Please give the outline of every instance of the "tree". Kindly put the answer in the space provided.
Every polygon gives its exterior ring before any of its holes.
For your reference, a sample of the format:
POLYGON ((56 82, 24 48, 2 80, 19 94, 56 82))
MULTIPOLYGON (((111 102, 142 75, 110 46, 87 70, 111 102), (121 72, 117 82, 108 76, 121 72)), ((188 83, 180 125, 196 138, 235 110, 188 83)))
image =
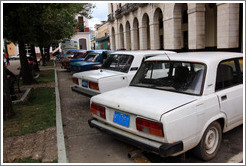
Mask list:
POLYGON ((3 6, 4 10, 3 11, 3 24, 4 38, 15 43, 19 43, 19 51, 21 67, 22 73, 23 83, 27 84, 31 84, 33 81, 33 77, 29 68, 26 55, 25 52, 25 43, 29 43, 31 39, 32 35, 31 34, 32 30, 33 30, 31 25, 32 23, 31 16, 27 14, 29 11, 27 7, 23 4, 8 3, 4 3, 3 6))
POLYGON ((52 3, 50 4, 44 4, 36 6, 38 8, 37 11, 43 11, 41 15, 42 16, 37 17, 37 23, 35 29, 36 36, 39 36, 36 41, 36 45, 38 45, 40 49, 40 51, 44 65, 49 58, 50 52, 49 54, 49 49, 51 45, 55 45, 61 42, 62 40, 71 38, 76 32, 75 29, 78 25, 78 23, 75 17, 78 13, 85 16, 90 18, 91 16, 90 17, 91 8, 93 8, 92 4, 85 4, 81 3, 77 4, 71 3, 72 4, 56 3, 52 3), (78 12, 83 11, 83 14, 78 12), (45 53, 44 50, 48 50, 45 53))
POLYGON ((3 89, 3 117, 4 119, 8 119, 14 116, 15 114, 15 113, 12 106, 12 101, 10 97, 9 85, 6 72, 6 68, 4 65, 3 70, 3 87, 6 87, 4 88, 3 89))
POLYGON ((4 38, 8 39, 8 40, 19 44, 21 65, 23 72, 23 83, 33 83, 33 78, 29 69, 26 56, 24 51, 24 44, 28 43, 37 46, 39 46, 42 58, 45 62, 47 56, 49 55, 49 52, 45 55, 42 48, 48 48, 52 45, 61 42, 62 40, 71 38, 71 36, 75 34, 75 27, 78 25, 75 19, 75 15, 82 11, 81 14, 87 17, 91 17, 90 15, 92 4, 80 3, 71 3, 67 4, 63 3, 3 3, 3 22, 4 38))

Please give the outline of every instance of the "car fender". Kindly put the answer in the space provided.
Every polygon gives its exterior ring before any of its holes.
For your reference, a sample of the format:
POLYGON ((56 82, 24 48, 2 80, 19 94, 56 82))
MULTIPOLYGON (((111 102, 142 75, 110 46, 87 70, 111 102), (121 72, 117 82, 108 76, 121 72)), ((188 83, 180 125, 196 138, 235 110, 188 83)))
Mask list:
POLYGON ((200 142, 204 133, 207 128, 211 123, 220 119, 223 119, 223 123, 225 123, 221 125, 223 125, 222 131, 224 132, 226 125, 227 118, 225 113, 221 112, 220 113, 215 116, 214 116, 207 120, 207 121, 204 126, 199 135, 199 139, 197 140, 199 140, 197 144, 200 142))

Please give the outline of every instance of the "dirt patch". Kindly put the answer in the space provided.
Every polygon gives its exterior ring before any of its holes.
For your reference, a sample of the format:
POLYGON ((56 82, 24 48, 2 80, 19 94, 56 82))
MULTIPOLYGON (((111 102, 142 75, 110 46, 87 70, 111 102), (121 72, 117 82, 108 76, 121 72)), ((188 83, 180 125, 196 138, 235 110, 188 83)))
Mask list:
POLYGON ((29 158, 41 161, 42 162, 52 162, 58 158, 57 151, 56 126, 45 130, 39 131, 36 133, 28 134, 20 136, 9 137, 3 139, 3 162, 12 162, 19 159, 29 158))

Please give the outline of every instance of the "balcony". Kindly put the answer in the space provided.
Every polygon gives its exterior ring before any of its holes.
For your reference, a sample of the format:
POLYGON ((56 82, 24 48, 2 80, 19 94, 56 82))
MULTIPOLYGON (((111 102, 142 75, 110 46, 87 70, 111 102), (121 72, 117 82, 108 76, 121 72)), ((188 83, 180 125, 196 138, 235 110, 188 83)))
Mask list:
POLYGON ((139 5, 138 3, 139 7, 143 7, 149 4, 147 3, 139 3, 139 5))
POLYGON ((126 4, 120 8, 115 11, 115 18, 116 18, 118 19, 123 17, 123 15, 126 15, 130 13, 130 12, 134 12, 136 10, 140 7, 143 7, 149 4, 147 3, 128 3, 126 4))
POLYGON ((115 20, 113 16, 113 13, 112 13, 108 15, 108 20, 109 22, 113 22, 115 20))
POLYGON ((118 19, 123 17, 122 8, 122 7, 118 9, 115 11, 115 18, 117 18, 118 19))
POLYGON ((138 9, 138 3, 128 3, 127 6, 128 4, 128 8, 129 12, 132 12, 138 9))

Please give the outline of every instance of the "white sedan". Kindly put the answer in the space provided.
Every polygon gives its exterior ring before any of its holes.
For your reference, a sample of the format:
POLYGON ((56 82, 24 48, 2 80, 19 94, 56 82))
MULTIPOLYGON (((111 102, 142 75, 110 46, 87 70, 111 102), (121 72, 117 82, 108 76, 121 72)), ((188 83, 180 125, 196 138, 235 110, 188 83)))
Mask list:
POLYGON ((147 59, 135 75, 129 87, 122 88, 98 95, 91 98, 91 110, 93 119, 89 120, 89 125, 117 137, 142 149, 157 153, 162 157, 179 155, 191 149, 194 149, 194 155, 204 160, 209 160, 215 157, 221 144, 222 134, 242 124, 243 122, 243 57, 242 53, 211 52, 194 52, 192 53, 182 53, 158 56, 147 59))
POLYGON ((82 72, 73 74, 73 81, 75 85, 71 87, 73 91, 83 94, 87 96, 93 96, 101 93, 119 88, 128 86, 144 59, 149 57, 163 54, 164 55, 168 53, 170 54, 176 52, 168 51, 119 51, 111 54, 102 65, 101 69, 82 72))

